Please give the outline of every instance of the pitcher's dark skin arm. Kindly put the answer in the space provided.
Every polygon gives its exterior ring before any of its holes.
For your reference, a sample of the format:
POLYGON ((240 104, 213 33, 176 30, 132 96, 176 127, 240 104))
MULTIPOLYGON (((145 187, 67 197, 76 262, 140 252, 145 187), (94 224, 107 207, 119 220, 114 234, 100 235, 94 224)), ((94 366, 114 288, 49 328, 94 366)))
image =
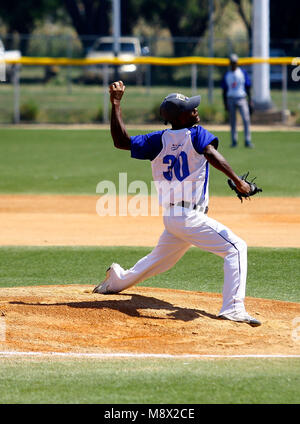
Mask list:
POLYGON ((110 94, 110 99, 112 106, 110 127, 112 136, 114 143, 114 147, 125 150, 130 150, 131 146, 130 137, 127 132, 125 125, 123 121, 120 103, 126 88, 122 81, 118 81, 111 84, 109 88, 110 94))
POLYGON ((212 143, 206 146, 204 150, 204 155, 208 162, 214 167, 222 172, 228 177, 233 180, 237 187, 240 192, 245 193, 249 193, 250 189, 249 185, 239 178, 237 174, 233 170, 230 165, 227 161, 216 149, 216 143, 212 141, 212 143))

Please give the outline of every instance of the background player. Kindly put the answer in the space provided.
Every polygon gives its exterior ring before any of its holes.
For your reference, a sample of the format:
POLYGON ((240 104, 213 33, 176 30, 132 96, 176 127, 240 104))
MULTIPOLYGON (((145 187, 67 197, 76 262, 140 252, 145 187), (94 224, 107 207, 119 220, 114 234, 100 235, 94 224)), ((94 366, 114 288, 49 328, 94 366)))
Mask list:
MULTIPOLYGON (((118 81, 110 85, 110 97, 112 105, 111 122, 111 132, 115 147, 126 150, 131 150, 131 157, 139 159, 147 159, 151 161, 153 177, 159 192, 159 201, 164 210, 164 223, 165 229, 153 251, 149 255, 139 260, 130 270, 124 270, 119 264, 113 263, 107 271, 105 281, 95 287, 94 292, 104 294, 118 293, 148 278, 168 270, 181 258, 191 245, 193 245, 222 257, 224 261, 223 303, 219 314, 220 318, 249 323, 251 325, 260 325, 260 322, 250 316, 245 309, 244 302, 247 272, 247 247, 245 242, 238 237, 229 229, 207 216, 208 206, 209 163, 218 169, 234 181, 240 191, 244 193, 249 193, 249 185, 239 178, 222 155, 217 150, 219 139, 199 125, 200 120, 197 109, 200 102, 200 96, 188 98, 178 93, 171 94, 165 98, 160 107, 160 112, 165 121, 171 123, 172 129, 131 137, 127 133, 122 117, 120 103, 125 90, 124 82, 118 81)), ((199 264, 199 279, 201 279, 201 264, 199 264)))
POLYGON ((242 118, 244 129, 245 143, 245 147, 252 148, 254 147, 251 142, 250 119, 250 112, 252 112, 251 87, 251 82, 247 72, 238 66, 238 57, 235 53, 230 56, 230 69, 225 74, 222 80, 223 100, 225 109, 228 110, 229 114, 231 130, 231 147, 236 147, 238 142, 238 137, 236 125, 236 110, 238 109, 242 118), (248 101, 246 100, 248 95, 248 101))

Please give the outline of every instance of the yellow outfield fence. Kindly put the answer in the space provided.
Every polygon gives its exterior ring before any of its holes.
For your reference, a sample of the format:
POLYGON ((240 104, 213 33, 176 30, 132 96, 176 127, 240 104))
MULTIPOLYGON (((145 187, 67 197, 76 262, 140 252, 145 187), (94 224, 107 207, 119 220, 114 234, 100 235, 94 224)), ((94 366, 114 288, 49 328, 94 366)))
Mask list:
MULTIPOLYGON (((65 58, 35 57, 25 57, 25 56, 18 59, 6 59, 4 63, 12 65, 43 66, 86 66, 102 64, 119 65, 129 64, 144 65, 169 66, 199 65, 208 66, 214 65, 217 66, 229 66, 229 59, 225 58, 220 58, 200 57, 196 56, 175 58, 151 57, 137 57, 133 59, 127 60, 122 59, 105 57, 90 59, 65 58)), ((246 58, 239 58, 239 65, 248 65, 264 63, 268 63, 272 65, 300 65, 300 58, 290 57, 265 58, 257 57, 250 57, 246 58)))
MULTIPOLYGON (((107 86, 108 86, 108 65, 118 66, 123 65, 141 65, 148 66, 145 79, 148 88, 151 86, 150 65, 157 66, 191 66, 191 87, 193 95, 197 93, 197 66, 207 66, 209 74, 208 83, 208 97, 209 103, 212 103, 213 81, 213 66, 220 67, 228 67, 230 62, 228 58, 201 57, 197 56, 169 58, 165 57, 141 56, 125 60, 115 57, 83 58, 53 57, 29 57, 25 56, 17 58, 2 57, 0 60, 0 81, 5 81, 5 70, 3 64, 10 68, 11 75, 11 80, 13 84, 13 122, 20 123, 20 75, 22 66, 41 66, 46 67, 50 66, 67 67, 86 67, 98 65, 103 65, 103 85, 104 89, 103 104, 103 122, 107 124, 109 113, 109 102, 107 86)), ((282 121, 286 122, 287 98, 288 66, 300 67, 300 57, 246 57, 239 59, 239 65, 243 66, 248 65, 260 64, 281 65, 282 105, 282 121)), ((296 81, 300 80, 300 74, 299 69, 295 68, 296 73, 293 80, 296 81)), ((68 75, 68 92, 70 92, 70 78, 68 75)))

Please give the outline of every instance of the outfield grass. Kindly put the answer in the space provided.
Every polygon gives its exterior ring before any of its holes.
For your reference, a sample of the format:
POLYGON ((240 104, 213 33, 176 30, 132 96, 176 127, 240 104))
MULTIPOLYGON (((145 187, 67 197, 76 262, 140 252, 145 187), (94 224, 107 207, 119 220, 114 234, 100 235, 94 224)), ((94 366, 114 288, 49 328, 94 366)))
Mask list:
POLYGON ((212 361, 208 360, 157 360, 111 360, 48 361, 42 360, 36 361, 4 360, 0 361, 0 403, 47 403, 66 404, 70 403, 127 404, 282 404, 299 403, 300 381, 300 359, 242 359, 212 361))
MULTIPOLYGON (((149 253, 152 249, 139 247, 46 247, 1 247, 0 252, 1 273, 0 278, 0 287, 28 286, 54 284, 97 284, 104 279, 106 268, 113 262, 118 262, 125 268, 129 268, 135 264, 137 260, 149 253)), ((249 248, 247 296, 300 302, 300 287, 299 283, 300 267, 300 249, 249 248)), ((223 284, 223 262, 221 258, 192 247, 177 264, 170 270, 160 275, 153 277, 141 284, 143 286, 221 293, 223 284)))
MULTIPOLYGON (((0 193, 49 193, 96 194, 96 187, 99 182, 105 180, 113 181, 118 189, 119 173, 128 172, 128 183, 135 180, 144 180, 150 188, 151 174, 151 167, 149 161, 134 160, 130 158, 130 153, 113 148, 109 131, 101 130, 89 130, 83 131, 0 129, 1 145, 0 168, 0 193)), ((253 133, 253 142, 257 148, 251 150, 243 148, 243 139, 238 149, 229 149, 229 132, 214 132, 220 139, 220 151, 229 161, 238 174, 251 170, 251 175, 257 176, 257 182, 264 188, 260 196, 300 196, 300 174, 299 161, 300 153, 299 132, 285 132, 253 133)), ((218 196, 232 196, 232 192, 226 184, 226 177, 219 171, 212 169, 211 174, 210 194, 218 196)), ((130 135, 138 134, 138 131, 130 131, 130 135)))
MULTIPOLYGON (((103 85, 88 85, 72 84, 71 91, 69 85, 65 84, 55 85, 54 83, 42 84, 20 84, 20 105, 35 102, 38 110, 37 122, 52 123, 90 123, 96 120, 99 109, 103 111, 104 95, 103 85)), ((158 109, 162 99, 170 93, 179 91, 190 97, 193 93, 190 87, 161 86, 148 88, 141 86, 128 86, 125 95, 123 105, 123 115, 126 123, 142 124, 146 122, 159 122, 158 116, 158 109)), ((13 84, 1 84, 0 99, 0 123, 10 123, 13 119, 14 101, 13 84)), ((213 94, 213 108, 216 112, 213 117, 215 123, 224 123, 224 109, 221 89, 216 83, 213 94)), ((287 108, 294 113, 299 114, 300 90, 288 90, 287 99, 287 108)), ((200 115, 205 119, 206 110, 211 107, 208 101, 208 87, 198 87, 197 92, 203 97, 199 109, 200 115)), ((282 89, 272 88, 271 95, 274 107, 281 111, 282 105, 282 89)))

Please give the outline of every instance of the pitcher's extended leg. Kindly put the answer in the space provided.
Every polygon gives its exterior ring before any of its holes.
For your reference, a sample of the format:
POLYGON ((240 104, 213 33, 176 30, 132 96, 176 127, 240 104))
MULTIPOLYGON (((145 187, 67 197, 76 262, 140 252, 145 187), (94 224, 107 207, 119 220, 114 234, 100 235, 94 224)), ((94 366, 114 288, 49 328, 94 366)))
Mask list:
POLYGON ((224 274, 223 297, 223 302, 220 314, 245 311, 244 301, 246 288, 247 270, 247 246, 245 242, 234 234, 231 230, 211 218, 208 218, 206 223, 207 231, 201 230, 202 240, 199 241, 195 240, 194 244, 224 258, 224 274), (205 246, 205 239, 207 240, 205 246))
MULTIPOLYGON (((178 217, 171 220, 167 221, 167 227, 173 234, 191 244, 222 257, 224 260, 224 275, 223 298, 223 304, 219 315, 235 312, 245 312, 244 300, 246 288, 247 268, 247 246, 245 242, 234 234, 231 230, 215 220, 197 212, 186 217, 178 217)), ((199 262, 199 270, 201 270, 201 265, 199 262)), ((199 278, 201 282, 201 272, 199 278)))
POLYGON ((108 291, 113 292, 118 292, 158 274, 162 273, 173 267, 178 260, 183 256, 190 246, 189 243, 178 238, 165 230, 162 234, 157 245, 151 253, 138 261, 133 267, 128 270, 124 270, 119 265, 107 280, 108 286, 108 291))

